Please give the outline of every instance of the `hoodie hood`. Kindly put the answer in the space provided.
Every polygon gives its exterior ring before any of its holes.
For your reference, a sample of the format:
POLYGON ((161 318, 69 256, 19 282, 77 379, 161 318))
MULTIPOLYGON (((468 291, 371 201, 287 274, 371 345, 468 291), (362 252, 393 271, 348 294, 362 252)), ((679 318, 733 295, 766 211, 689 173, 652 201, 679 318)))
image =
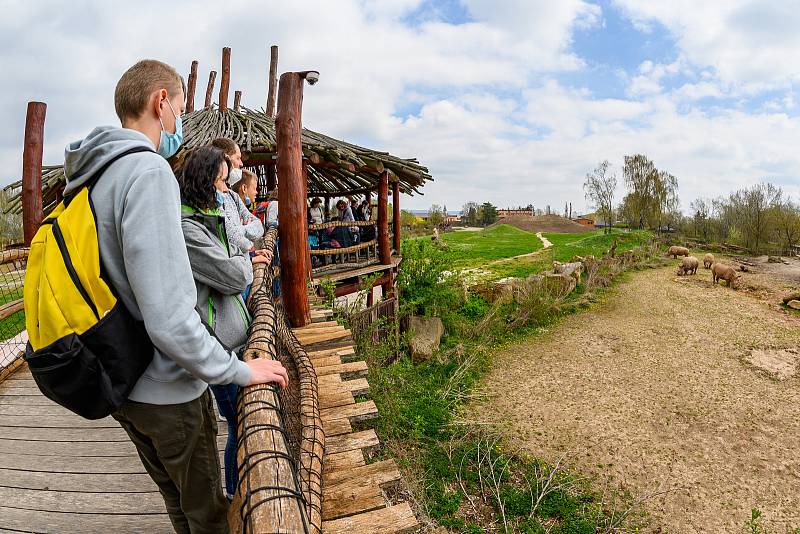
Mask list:
POLYGON ((63 194, 67 195, 79 188, 90 179, 111 159, 122 153, 139 146, 154 149, 152 142, 142 133, 131 129, 108 126, 94 128, 85 139, 70 143, 65 149, 65 159, 64 170, 67 183, 63 194))

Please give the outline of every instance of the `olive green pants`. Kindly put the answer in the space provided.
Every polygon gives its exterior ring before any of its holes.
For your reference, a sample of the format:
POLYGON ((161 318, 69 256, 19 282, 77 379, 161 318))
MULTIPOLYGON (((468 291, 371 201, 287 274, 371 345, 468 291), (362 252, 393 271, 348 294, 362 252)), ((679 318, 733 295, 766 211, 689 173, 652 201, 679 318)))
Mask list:
POLYGON ((173 405, 158 405, 128 401, 113 415, 130 437, 146 470, 158 487, 164 499, 169 517, 177 534, 225 534, 229 532, 226 518, 228 502, 222 491, 220 465, 216 441, 217 427, 210 393, 207 389, 198 399, 186 403, 173 405))

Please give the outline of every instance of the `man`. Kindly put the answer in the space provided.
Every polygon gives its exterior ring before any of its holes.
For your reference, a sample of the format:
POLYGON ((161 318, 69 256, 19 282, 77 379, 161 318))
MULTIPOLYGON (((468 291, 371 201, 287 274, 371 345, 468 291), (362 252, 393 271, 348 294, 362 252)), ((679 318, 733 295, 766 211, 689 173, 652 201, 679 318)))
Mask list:
POLYGON ((97 127, 85 139, 68 145, 65 152, 66 195, 80 188, 111 159, 138 146, 157 151, 129 154, 111 163, 90 194, 96 214, 101 261, 108 279, 133 316, 142 320, 155 347, 153 359, 121 408, 113 415, 134 442, 143 465, 160 490, 176 533, 227 533, 226 500, 222 493, 216 438, 216 424, 207 385, 234 383, 241 386, 271 382, 286 386, 286 371, 278 362, 266 360, 242 362, 207 332, 196 310, 196 291, 181 228, 179 186, 166 160, 176 152, 182 139, 181 115, 185 109, 183 80, 171 66, 155 60, 142 60, 130 68, 120 78, 115 91, 115 108, 123 127, 97 127))

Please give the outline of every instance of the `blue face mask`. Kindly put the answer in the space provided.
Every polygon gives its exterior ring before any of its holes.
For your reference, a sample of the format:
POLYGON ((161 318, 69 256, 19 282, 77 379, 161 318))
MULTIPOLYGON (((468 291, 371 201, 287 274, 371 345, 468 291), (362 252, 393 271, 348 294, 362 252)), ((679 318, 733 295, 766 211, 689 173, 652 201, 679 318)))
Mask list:
POLYGON ((217 203, 219 208, 222 208, 224 203, 224 194, 218 190, 216 190, 215 193, 217 203))
POLYGON ((246 206, 250 206, 252 203, 252 199, 247 195, 246 194, 244 198, 245 204, 246 206))
POLYGON ((178 150, 181 145, 183 139, 182 128, 182 118, 176 115, 168 99, 166 100, 176 120, 175 127, 175 133, 169 133, 164 129, 163 121, 159 118, 162 128, 158 150, 159 154, 166 159, 172 157, 178 150))

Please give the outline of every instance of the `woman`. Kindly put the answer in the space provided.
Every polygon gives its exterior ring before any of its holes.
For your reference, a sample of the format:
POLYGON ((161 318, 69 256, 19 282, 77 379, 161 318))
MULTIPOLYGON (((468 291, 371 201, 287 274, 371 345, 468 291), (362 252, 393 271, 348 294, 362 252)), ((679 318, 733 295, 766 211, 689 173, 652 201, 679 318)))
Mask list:
POLYGON ((322 205, 322 200, 318 197, 314 197, 311 201, 310 206, 308 209, 308 224, 320 224, 324 222, 324 215, 322 205))
POLYGON ((228 179, 216 185, 217 190, 223 194, 224 201, 223 205, 226 230, 231 245, 243 252, 253 251, 253 242, 264 236, 264 227, 259 219, 249 212, 242 199, 228 188, 237 185, 243 176, 241 152, 238 145, 233 140, 226 138, 219 138, 212 141, 212 147, 222 150, 230 162, 228 179))
MULTIPOLYGON (((197 291, 197 309, 202 321, 211 329, 220 342, 238 353, 246 343, 250 317, 240 293, 253 281, 253 264, 270 262, 265 256, 255 255, 251 258, 249 254, 230 246, 225 229, 224 215, 221 209, 223 194, 220 190, 228 176, 228 163, 223 152, 213 147, 200 147, 187 156, 179 177, 179 184, 182 202, 181 211, 181 223, 197 291)), ((236 397, 238 386, 233 385, 211 385, 220 414, 227 420, 228 438, 225 450, 225 490, 230 500, 235 492, 237 483, 236 448, 236 397)))

